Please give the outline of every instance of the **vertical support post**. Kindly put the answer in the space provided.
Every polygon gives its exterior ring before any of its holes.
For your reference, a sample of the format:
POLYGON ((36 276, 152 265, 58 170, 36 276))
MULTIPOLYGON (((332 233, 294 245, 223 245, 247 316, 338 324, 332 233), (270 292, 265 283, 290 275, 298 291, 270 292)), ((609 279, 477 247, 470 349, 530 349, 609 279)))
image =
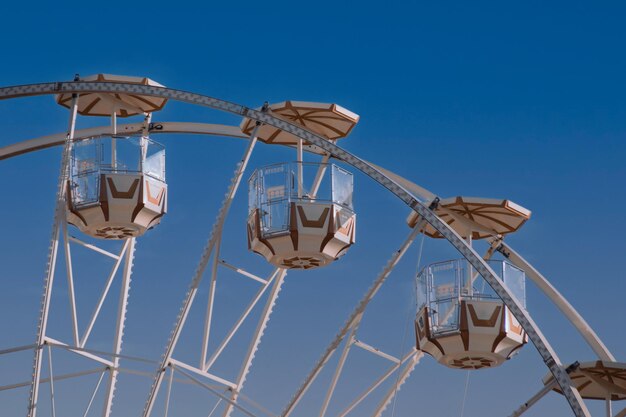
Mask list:
POLYGON ((205 320, 204 333, 199 368, 204 369, 207 360, 207 356, 210 333, 215 295, 216 287, 217 273, 219 261, 221 242, 221 235, 219 240, 217 241, 213 255, 213 259, 208 299, 206 316, 205 320))
POLYGON ((66 184, 69 174, 69 163, 71 155, 72 142, 74 137, 77 111, 79 96, 75 93, 72 97, 72 101, 69 119, 69 125, 61 161, 61 165, 58 183, 53 228, 49 249, 47 266, 41 305, 33 367, 32 380, 27 413, 27 417, 36 417, 41 371, 42 349, 43 349, 46 333, 52 289, 55 273, 59 242, 61 224, 65 221, 66 184))
POLYGON ((229 417, 233 409, 233 404, 237 403, 238 394, 243 388, 246 378, 261 339, 272 311, 287 272, 287 269, 282 269, 276 277, 262 313, 250 345, 236 381, 237 389, 231 393, 231 401, 226 407, 223 413, 223 417, 229 417))
POLYGON ((51 347, 52 346, 48 345, 48 357, 49 367, 50 383, 49 381, 50 387, 51 409, 52 413, 52 417, 56 417, 55 397, 54 392, 54 380, 52 364, 52 358, 51 347))
POLYGON ((128 248, 125 255, 125 260, 119 300, 113 351, 115 355, 112 359, 114 366, 110 371, 109 377, 109 381, 106 392, 102 417, 109 417, 111 410, 117 378, 120 358, 119 357, 121 350, 127 307, 134 258, 135 246, 135 238, 130 238, 128 248))
POLYGON ((67 223, 64 219, 62 223, 64 248, 66 265, 66 272, 68 284, 68 297, 70 305, 70 309, 72 318, 72 325, 74 342, 75 346, 79 346, 80 341, 79 339, 78 326, 77 311, 76 307, 74 286, 73 273, 70 244, 67 231, 67 223))
POLYGON ((298 198, 302 198, 303 194, 303 185, 304 181, 303 176, 303 140, 300 138, 298 138, 297 149, 297 153, 298 175, 298 198))
POLYGON ((330 158, 330 154, 325 154, 322 159, 320 167, 319 167, 312 185, 311 188, 310 194, 312 198, 315 198, 318 192, 323 178, 327 169, 327 165, 330 158))
MULTIPOLYGON (((142 416, 146 417, 150 416, 158 392, 162 383, 165 369, 168 366, 194 300, 200 283, 214 248, 221 236, 222 227, 239 186, 244 172, 246 168, 255 145, 257 141, 257 133, 262 123, 258 122, 256 126, 251 134, 248 146, 236 170, 225 199, 222 204, 208 241, 201 255, 200 262, 192 279, 191 284, 177 318, 161 362, 158 368, 145 405, 142 416)), ((267 111, 267 105, 264 105, 264 111, 267 111)))
POLYGON ((116 141, 115 135, 117 134, 117 122, 116 111, 115 109, 111 115, 112 136, 111 141, 111 166, 113 170, 116 170, 117 164, 116 141))
POLYGON ((606 411, 606 416, 608 417, 612 417, 612 411, 611 394, 609 393, 607 393, 606 402, 606 407, 605 405, 606 411))
POLYGON ((144 115, 144 120, 142 128, 142 135, 140 141, 141 152, 140 159, 140 163, 139 170, 143 172, 143 167, 145 160, 147 156, 147 152, 149 132, 152 114, 147 111, 144 115))
MULTIPOLYGON (((473 294, 473 270, 472 265, 468 262, 466 262, 467 268, 467 272, 466 277, 467 281, 466 286, 467 292, 471 297, 473 294)), ((468 229, 468 234, 466 238, 467 243, 471 248, 472 246, 472 231, 468 229)), ((460 307, 460 303, 459 301, 459 305, 460 307)), ((460 293, 459 296, 461 295, 460 293)))
POLYGON ((171 365, 170 368, 170 372, 168 382, 167 393, 165 405, 164 417, 168 417, 170 400, 173 381, 174 369, 171 365))

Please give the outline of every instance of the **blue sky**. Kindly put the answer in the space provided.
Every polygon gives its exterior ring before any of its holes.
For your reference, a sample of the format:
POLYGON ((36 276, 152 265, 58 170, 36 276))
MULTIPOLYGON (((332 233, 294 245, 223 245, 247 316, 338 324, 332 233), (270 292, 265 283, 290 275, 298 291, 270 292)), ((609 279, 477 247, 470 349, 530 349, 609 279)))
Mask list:
MULTIPOLYGON (((624 27, 625 6, 619 2, 536 2, 512 3, 410 2, 344 3, 242 2, 217 4, 196 2, 111 4, 10 3, 2 5, 2 86, 72 79, 74 74, 106 73, 147 76, 167 86, 197 92, 251 106, 288 99, 337 103, 361 115, 360 123, 342 145, 359 156, 390 169, 444 197, 460 195, 510 199, 532 210, 533 217, 509 242, 540 269, 590 323, 619 360, 626 357, 624 330, 624 230, 626 129, 624 27)), ((322 270, 289 273, 243 392, 278 413, 408 230, 403 224, 408 210, 387 191, 355 172, 355 205, 358 215, 357 243, 341 261, 322 270)), ((233 169, 246 144, 239 140, 172 135, 154 137, 168 148, 169 213, 160 226, 139 240, 124 353, 159 358, 233 169)), ((52 149, 0 162, 4 238, 0 244, 0 312, 0 347, 33 343, 61 150, 52 149)), ((506 415, 539 389, 546 370, 531 344, 513 360, 494 370, 471 374, 465 415, 506 415)), ((360 335, 363 340, 398 356, 411 345, 412 331, 405 337, 405 325, 414 313, 413 279, 418 256, 417 246, 412 249, 368 310, 360 335)), ((445 369, 426 356, 399 394, 394 415, 459 415, 466 373, 445 369)), ((47 96, 0 102, 0 146, 64 130, 68 113, 47 96)), ((593 354, 559 314, 529 283, 528 309, 565 362, 593 360, 593 354)), ((264 274, 271 269, 245 248, 246 193, 240 193, 229 218, 223 257, 264 274)), ((380 360, 357 351, 351 357, 328 415, 339 412, 356 392, 383 370, 380 360)), ((216 334, 224 333, 256 286, 224 273, 216 334)), ((235 117, 171 102, 154 120, 238 124, 235 117)), ((119 415, 131 415, 141 408, 150 382, 145 378, 124 375, 114 410, 119 415)), ((194 387, 175 386, 179 415, 207 415, 212 398, 194 387)), ((31 356, 17 354, 14 358, 0 357, 0 384, 29 379, 31 356)), ((86 295, 97 292, 101 280, 88 254, 76 253, 85 264, 77 285, 86 295)), ((331 374, 325 372, 300 406, 297 416, 316 414, 331 374)), ((195 357, 194 335, 201 327, 202 306, 194 310, 177 358, 195 357)), ((250 167, 294 159, 293 152, 264 145, 255 153, 250 167)), ((458 257, 447 244, 426 239, 422 264, 458 257)), ((52 331, 65 338, 61 324, 67 317, 64 276, 60 275, 53 305, 58 314, 52 331)), ((219 370, 227 376, 237 371, 236 363, 254 326, 249 323, 219 370)), ((554 393, 527 415, 570 415, 566 402, 554 393)), ((24 411, 26 390, 0 393, 0 406, 11 416, 24 411)), ((58 399, 96 384, 92 375, 77 383, 58 383, 58 399)), ((82 119, 78 127, 109 124, 107 119, 82 119)), ((88 298, 78 309, 88 314, 92 307, 88 298)), ((374 401, 355 413, 364 416, 374 401)))

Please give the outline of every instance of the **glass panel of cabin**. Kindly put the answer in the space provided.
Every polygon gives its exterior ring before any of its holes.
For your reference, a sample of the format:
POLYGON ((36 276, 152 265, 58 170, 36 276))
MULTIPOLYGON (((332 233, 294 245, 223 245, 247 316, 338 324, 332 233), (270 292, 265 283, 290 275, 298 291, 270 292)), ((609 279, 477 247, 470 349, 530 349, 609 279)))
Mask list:
POLYGON ((332 165, 332 170, 331 174, 332 178, 332 199, 334 203, 339 204, 352 210, 353 208, 353 175, 349 172, 335 165, 332 165))
POLYGON ((248 199, 249 215, 253 213, 255 209, 259 207, 259 190, 260 184, 262 174, 262 170, 256 170, 248 182, 248 199))
MULTIPOLYGON (((112 161, 110 157, 106 157, 103 161, 103 169, 120 173, 141 172, 141 148, 140 141, 141 139, 133 137, 115 137, 116 150, 116 155, 115 166, 112 165, 112 161)), ((104 149, 109 155, 112 148, 109 138, 109 146, 105 146, 104 149)))
POLYGON ((520 304, 525 308, 526 306, 525 279, 525 274, 522 270, 507 262, 502 262, 504 274, 505 283, 520 304))
POLYGON ((148 139, 144 139, 146 146, 146 156, 143 165, 143 172, 148 175, 158 180, 165 181, 165 148, 160 144, 148 139))
POLYGON ((70 182, 72 202, 74 206, 84 206, 98 202, 99 194, 100 158, 101 148, 100 140, 96 138, 84 140, 75 144, 73 148, 70 171, 70 182))
POLYGON ((261 223, 261 231, 263 235, 266 235, 283 232, 289 230, 289 197, 288 190, 293 188, 293 177, 287 164, 278 164, 262 169, 261 185, 259 199, 259 207, 261 223))
POLYGON ((431 290, 429 307, 430 311, 431 331, 435 334, 439 334, 458 330, 459 326, 459 297, 460 285, 463 272, 462 262, 454 260, 435 264, 430 267, 431 281, 431 290))

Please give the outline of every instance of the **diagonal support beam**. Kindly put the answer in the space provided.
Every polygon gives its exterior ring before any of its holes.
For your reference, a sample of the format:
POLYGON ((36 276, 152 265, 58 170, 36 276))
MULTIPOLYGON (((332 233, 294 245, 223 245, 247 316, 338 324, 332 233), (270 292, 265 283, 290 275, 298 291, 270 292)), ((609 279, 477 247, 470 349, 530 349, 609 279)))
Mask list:
POLYGON ((372 415, 372 417, 380 417, 387 407, 391 401, 397 394, 400 388, 408 378, 423 355, 416 355, 411 357, 411 358, 405 366, 400 372, 396 381, 390 388, 386 394, 380 402, 375 411, 372 415))
POLYGON ((383 358, 394 363, 400 363, 401 360, 374 347, 359 340, 355 340, 354 345, 373 354, 383 358))
POLYGON ((383 270, 376 278, 347 321, 335 338, 315 365, 303 383, 294 395, 281 414, 281 417, 288 417, 310 387, 328 361, 332 356, 348 333, 354 328, 358 328, 364 312, 370 302, 377 293, 418 235, 425 224, 425 220, 420 220, 411 231, 408 236, 399 249, 395 251, 383 270))
POLYGON ((179 370, 182 369, 195 373, 195 374, 211 380, 227 387, 230 389, 236 389, 236 384, 232 382, 189 365, 185 363, 172 358, 170 361, 170 365, 179 370))
POLYGON ((126 240, 121 249, 119 256, 115 257, 116 261, 108 277, 105 285, 87 326, 82 338, 81 337, 79 347, 84 348, 88 340, 94 325, 99 315, 101 309, 107 296, 113 281, 128 249, 130 240, 126 240))
POLYGON ((204 366, 204 371, 208 371, 219 357, 232 338, 241 326, 263 295, 277 275, 280 273, 280 269, 277 268, 272 275, 266 282, 264 286, 258 290, 255 296, 244 311, 241 316, 232 328, 208 361, 204 366))
POLYGON ((192 279, 190 287, 186 295, 179 313, 174 327, 164 353, 161 364, 157 371, 146 402, 142 415, 144 417, 150 416, 154 405, 155 400, 163 380, 165 370, 172 357, 175 348, 198 290, 199 285, 201 281, 209 261, 214 248, 221 236, 221 231, 226 218, 235 196, 257 140, 257 133, 262 123, 258 123, 250 136, 250 140, 242 158, 238 164, 227 193, 214 224, 208 241, 202 253, 199 264, 192 279))
POLYGON ((62 226, 63 232, 63 238, 66 267, 66 271, 68 286, 68 298, 72 320, 72 326, 74 343, 77 347, 79 344, 78 321, 74 287, 74 283, 72 261, 70 243, 68 239, 67 227, 67 223, 64 221, 62 226))
POLYGON ((224 260, 223 259, 219 261, 221 265, 234 271, 253 280, 261 283, 262 284, 266 284, 269 282, 268 281, 242 269, 230 264, 224 260))
POLYGON ((238 392, 242 390, 248 373, 264 332, 268 322, 277 298, 282 286, 285 277, 287 273, 287 269, 280 269, 276 277, 262 313, 242 366, 238 375, 236 382, 236 390, 231 395, 231 401, 226 407, 222 415, 224 417, 229 417, 233 409, 233 404, 237 404, 238 392))
POLYGON ((241 411, 245 414, 250 417, 257 417, 257 416, 245 408, 230 399, 221 393, 215 390, 211 387, 184 371, 178 368, 178 372, 185 376, 198 385, 204 388, 222 400, 228 402, 230 406, 234 407, 241 411))
POLYGON ((423 356, 423 353, 414 349, 404 356, 399 363, 395 364, 389 368, 386 372, 373 383, 358 397, 345 409, 337 417, 344 417, 348 414, 355 408, 385 381, 398 369, 408 360, 410 360, 416 355, 420 357, 423 356))
POLYGON ((128 301, 136 241, 135 238, 130 238, 128 248, 126 252, 125 259, 120 296, 118 304, 118 310, 113 350, 113 367, 110 371, 109 380, 105 394, 105 400, 102 417, 109 417, 113 401, 117 379, 120 359, 119 355, 121 352, 128 301))
POLYGON ((60 171, 57 187, 56 201, 52 234, 50 241, 44 286, 37 332, 36 346, 34 357, 31 389, 29 395, 27 417, 36 417, 42 361, 42 351, 45 339, 53 284, 54 280, 60 235, 62 225, 65 221, 65 207, 66 189, 65 185, 69 172, 69 163, 75 129, 78 101, 78 94, 73 94, 69 119, 69 126, 62 155, 60 171))
POLYGON ((116 260, 117 260, 121 257, 110 252, 100 248, 96 246, 82 241, 72 236, 68 236, 69 241, 80 245, 93 251, 116 260))

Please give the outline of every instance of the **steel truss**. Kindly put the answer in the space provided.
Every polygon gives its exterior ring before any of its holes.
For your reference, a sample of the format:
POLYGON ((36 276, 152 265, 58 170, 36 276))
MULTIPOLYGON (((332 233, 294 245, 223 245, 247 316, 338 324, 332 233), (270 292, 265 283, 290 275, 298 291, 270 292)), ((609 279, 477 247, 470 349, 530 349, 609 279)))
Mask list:
MULTIPOLYGON (((330 156, 348 163, 373 179, 389 190, 419 215, 456 248, 468 261, 477 273, 483 277, 505 304, 524 329, 545 363, 576 416, 588 416, 589 412, 556 354, 533 320, 512 295, 510 291, 489 266, 486 261, 479 256, 470 245, 466 242, 428 207, 432 202, 436 202, 437 198, 422 192, 422 189, 385 170, 355 156, 312 132, 288 121, 277 118, 265 112, 199 94, 159 87, 123 83, 74 81, 38 84, 0 88, 0 99, 46 94, 96 92, 121 92, 162 97, 221 110, 276 127, 292 134, 322 150, 330 156)), ((195 294, 192 287, 179 316, 170 344, 165 356, 171 358, 171 351, 180 333, 179 323, 184 322, 188 310, 185 306, 193 301, 195 294)), ((156 381, 151 392, 144 415, 148 415, 156 393, 167 365, 159 367, 156 381)), ((199 271, 201 276, 217 240, 212 237, 217 235, 213 232, 201 260, 199 271)), ((40 357, 42 337, 38 337, 38 346, 35 365, 37 375, 33 382, 33 390, 36 394, 39 379, 40 357)), ((293 407, 290 402, 282 416, 286 417, 293 407)), ((594 339, 595 333, 585 332, 586 338, 594 339)), ((602 351, 600 343, 592 343, 598 351, 602 351)), ((576 328, 582 329, 582 322, 577 320, 576 328)), ((56 254, 56 248, 51 248, 51 254, 56 254)), ((51 280, 49 276, 46 280, 46 288, 51 280)), ((46 319, 47 311, 41 317, 46 319)), ((54 262, 54 257, 50 256, 50 261, 54 262)), ((569 308, 565 305, 561 310, 569 308)), ((245 374, 241 380, 245 380, 245 374)))
MULTIPOLYGON (((46 268, 43 293, 36 341, 34 345, 16 349, 8 349, 0 352, 4 354, 26 349, 34 349, 33 374, 28 403, 28 416, 35 417, 37 413, 40 394, 40 383, 49 383, 52 415, 56 416, 56 406, 53 382, 100 372, 100 379, 94 391, 85 414, 89 411, 105 374, 108 374, 102 415, 106 417, 110 415, 117 379, 123 336, 135 248, 135 238, 130 239, 124 242, 119 253, 116 254, 92 244, 86 243, 68 234, 65 208, 67 204, 66 185, 69 175, 69 162, 74 138, 78 95, 74 95, 70 112, 69 128, 65 139, 58 182, 53 226, 46 268), (74 262, 71 248, 72 244, 82 246, 98 254, 115 260, 101 294, 82 336, 79 330, 79 316, 76 305, 76 294, 74 288, 74 262), (68 342, 63 342, 51 337, 47 331, 60 246, 63 247, 71 323, 68 327, 72 336, 68 342), (112 343, 113 347, 112 352, 108 353, 103 352, 93 353, 86 347, 92 333, 93 327, 100 315, 101 309, 108 296, 112 284, 123 262, 121 290, 119 298, 115 332, 112 343), (68 351, 99 363, 102 366, 98 369, 54 376, 52 348, 68 351), (46 346, 48 353, 48 378, 42 378, 43 352, 46 346), (110 360, 105 357, 110 356, 110 360)), ((12 389, 26 385, 22 383, 0 387, 1 390, 12 389)))

